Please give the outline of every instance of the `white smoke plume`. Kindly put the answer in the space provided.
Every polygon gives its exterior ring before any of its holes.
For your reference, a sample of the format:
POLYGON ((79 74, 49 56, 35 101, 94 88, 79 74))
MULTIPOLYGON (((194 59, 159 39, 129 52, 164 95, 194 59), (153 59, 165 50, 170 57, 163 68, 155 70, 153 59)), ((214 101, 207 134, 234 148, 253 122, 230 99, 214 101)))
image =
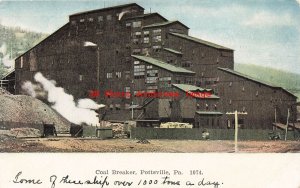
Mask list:
MULTIPOLYGON (((101 104, 100 105, 96 103, 90 99, 80 99, 77 106, 72 95, 66 93, 63 88, 57 87, 53 81, 47 80, 40 72, 35 74, 34 78, 36 82, 40 83, 45 91, 46 91, 48 95, 47 100, 54 105, 52 105, 53 110, 54 109, 71 122, 76 124, 80 124, 85 123, 89 125, 99 125, 99 120, 97 114, 94 110, 106 106, 101 104)), ((27 86, 31 86, 28 83, 27 86)))
POLYGON ((10 68, 14 66, 14 60, 9 58, 9 55, 5 55, 2 60, 2 61, 5 67, 6 66, 8 68, 10 68))
POLYGON ((94 43, 89 41, 85 41, 84 43, 84 47, 95 47, 98 45, 94 43))
POLYGON ((82 108, 88 109, 92 109, 97 110, 97 109, 105 107, 105 105, 101 104, 100 105, 94 102, 93 100, 89 99, 79 99, 77 103, 77 107, 82 108))
POLYGON ((118 18, 119 22, 125 14, 131 12, 128 10, 124 10, 126 11, 122 11, 119 15, 118 18))
POLYGON ((22 86, 22 90, 26 92, 28 94, 33 97, 36 97, 36 91, 35 93, 36 85, 33 84, 29 81, 25 81, 27 82, 24 82, 22 86))
POLYGON ((7 50, 6 43, 3 43, 0 48, 0 54, 1 52, 4 56, 6 54, 7 50))
MULTIPOLYGON (((21 87, 24 92, 29 95, 36 98, 41 98, 46 99, 47 94, 48 93, 44 91, 44 90, 40 84, 33 84, 33 83, 29 81, 25 81, 22 85, 22 87, 21 87)), ((55 84, 56 84, 54 80, 49 80, 52 82, 55 84)))
POLYGON ((1 63, 7 68, 13 68, 14 66, 14 60, 12 59, 10 59, 10 55, 8 54, 7 53, 7 47, 6 43, 3 43, 0 48, 0 52, 2 56, 2 58, 0 55, 0 63, 1 63))

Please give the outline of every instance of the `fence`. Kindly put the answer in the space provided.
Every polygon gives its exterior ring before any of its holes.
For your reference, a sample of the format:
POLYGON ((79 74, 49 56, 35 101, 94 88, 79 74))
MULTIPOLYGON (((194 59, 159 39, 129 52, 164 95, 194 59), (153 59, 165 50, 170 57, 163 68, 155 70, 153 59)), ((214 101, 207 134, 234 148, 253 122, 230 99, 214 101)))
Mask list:
POLYGON ((0 121, 0 130, 8 130, 16 128, 32 128, 40 130, 42 133, 43 131, 43 124, 41 123, 28 123, 18 122, 4 121, 0 121))
MULTIPOLYGON (((172 129, 150 128, 140 127, 138 128, 132 128, 131 133, 131 138, 134 139, 175 139, 182 140, 180 139, 199 140, 203 140, 202 133, 203 129, 196 129, 198 128, 190 129, 181 128, 179 129, 172 129)), ((273 134, 271 130, 266 130, 244 129, 239 129, 239 140, 270 140, 273 134)), ((234 129, 205 129, 209 134, 209 140, 234 140, 234 129)), ((295 130, 296 131, 289 131, 287 135, 288 140, 300 140, 300 132, 295 130)), ((279 135, 280 139, 284 139, 285 132, 282 130, 277 130, 274 134, 279 135)))

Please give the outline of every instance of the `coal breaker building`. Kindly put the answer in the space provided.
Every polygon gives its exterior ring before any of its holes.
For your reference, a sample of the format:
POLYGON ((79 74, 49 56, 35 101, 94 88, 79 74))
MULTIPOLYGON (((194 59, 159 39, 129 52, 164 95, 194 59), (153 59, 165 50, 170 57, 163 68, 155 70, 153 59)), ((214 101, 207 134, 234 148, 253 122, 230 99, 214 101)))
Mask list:
POLYGON ((101 113, 100 117, 107 120, 154 119, 162 121, 176 121, 192 123, 195 128, 218 128, 223 129, 234 128, 234 116, 225 114, 236 110, 249 113, 248 115, 240 116, 238 121, 241 128, 250 129, 271 129, 274 121, 285 123, 289 112, 289 122, 296 121, 296 97, 285 89, 254 79, 238 72, 234 71, 234 53, 232 49, 197 38, 189 36, 189 27, 179 21, 172 21, 168 20, 158 13, 144 13, 144 8, 137 4, 133 3, 124 5, 95 10, 69 15, 69 22, 31 49, 16 59, 15 66, 16 94, 22 93, 22 84, 28 80, 33 81, 35 73, 40 72, 47 78, 56 81, 58 86, 62 87, 76 98, 90 97, 106 105, 106 109, 101 113))

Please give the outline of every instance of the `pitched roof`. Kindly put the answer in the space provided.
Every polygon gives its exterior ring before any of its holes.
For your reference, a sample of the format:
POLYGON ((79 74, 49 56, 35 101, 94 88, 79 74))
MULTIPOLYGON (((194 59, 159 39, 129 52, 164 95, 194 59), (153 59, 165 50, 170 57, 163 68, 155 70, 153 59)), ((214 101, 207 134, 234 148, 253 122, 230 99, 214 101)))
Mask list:
POLYGON ((11 74, 15 73, 15 69, 13 69, 11 70, 1 77, 0 80, 3 79, 11 74))
POLYGON ((70 15, 70 17, 73 16, 75 16, 83 14, 96 13, 94 12, 104 11, 112 9, 124 8, 132 6, 137 6, 144 10, 144 8, 139 5, 135 3, 128 3, 130 4, 125 4, 116 6, 108 7, 105 8, 92 10, 86 11, 81 12, 70 15))
MULTIPOLYGON (((199 87, 193 85, 185 84, 173 84, 171 85, 185 92, 208 92, 212 91, 211 89, 207 89, 199 87)), ((219 97, 213 94, 208 97, 204 97, 207 99, 219 99, 219 97)))
POLYGON ((164 50, 165 50, 172 53, 179 55, 182 55, 182 52, 174 50, 175 49, 168 48, 164 48, 164 50))
POLYGON ((161 68, 167 70, 171 72, 177 73, 194 74, 195 74, 195 72, 185 69, 181 67, 177 67, 175 66, 164 62, 153 58, 151 57, 146 56, 142 56, 132 55, 132 57, 133 57, 140 60, 150 64, 161 68))
POLYGON ((166 21, 167 21, 167 19, 158 13, 154 12, 156 13, 151 13, 139 15, 131 17, 126 18, 126 20, 138 18, 143 18, 152 16, 156 15, 160 17, 166 21))
POLYGON ((222 112, 214 111, 196 111, 197 114, 202 115, 223 115, 223 113, 222 112))
POLYGON ((281 89, 289 94, 294 96, 297 97, 294 94, 287 90, 281 87, 277 86, 274 85, 265 81, 260 80, 256 78, 254 78, 248 75, 235 71, 231 69, 218 67, 219 70, 235 75, 252 81, 269 87, 277 89, 281 89))
POLYGON ((70 26, 69 25, 69 23, 67 23, 58 29, 56 31, 45 38, 37 44, 22 54, 18 56, 15 60, 16 60, 23 56, 35 48, 42 44, 46 41, 48 40, 60 31, 66 27, 70 26))
POLYGON ((188 29, 190 28, 188 27, 179 21, 177 20, 174 21, 169 21, 157 23, 151 24, 152 25, 143 26, 143 28, 146 28, 157 27, 169 25, 177 23, 188 29))
POLYGON ((192 85, 184 84, 171 84, 174 86, 186 92, 187 91, 211 91, 211 89, 206 89, 192 85))
POLYGON ((274 84, 268 83, 266 82, 252 77, 248 75, 238 72, 228 68, 224 68, 218 67, 218 69, 232 74, 245 78, 249 80, 250 80, 261 83, 262 84, 272 87, 279 87, 277 86, 272 85, 274 84))
POLYGON ((178 33, 174 33, 170 32, 170 34, 171 34, 178 37, 192 41, 198 43, 208 46, 218 49, 227 50, 233 50, 231 49, 226 47, 210 42, 197 38, 187 35, 178 33))

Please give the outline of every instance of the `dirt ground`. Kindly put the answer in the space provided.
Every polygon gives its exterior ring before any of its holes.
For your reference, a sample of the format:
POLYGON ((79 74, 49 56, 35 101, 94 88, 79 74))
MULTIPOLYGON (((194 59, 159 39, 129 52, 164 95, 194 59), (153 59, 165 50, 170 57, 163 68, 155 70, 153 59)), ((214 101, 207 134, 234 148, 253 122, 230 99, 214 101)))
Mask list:
MULTIPOLYGON (((64 138, 55 137, 53 138, 28 138, 24 139, 12 138, 4 138, 0 139, 0 152, 157 152, 180 153, 194 152, 201 153, 213 152, 222 153, 229 153, 234 152, 234 141, 221 141, 181 140, 149 140, 149 144, 144 142, 138 144, 139 140, 123 139, 115 139, 103 140, 93 139, 71 138, 66 137, 64 138)), ((280 153, 293 152, 300 153, 300 141, 240 141, 238 145, 240 153, 280 153)))

